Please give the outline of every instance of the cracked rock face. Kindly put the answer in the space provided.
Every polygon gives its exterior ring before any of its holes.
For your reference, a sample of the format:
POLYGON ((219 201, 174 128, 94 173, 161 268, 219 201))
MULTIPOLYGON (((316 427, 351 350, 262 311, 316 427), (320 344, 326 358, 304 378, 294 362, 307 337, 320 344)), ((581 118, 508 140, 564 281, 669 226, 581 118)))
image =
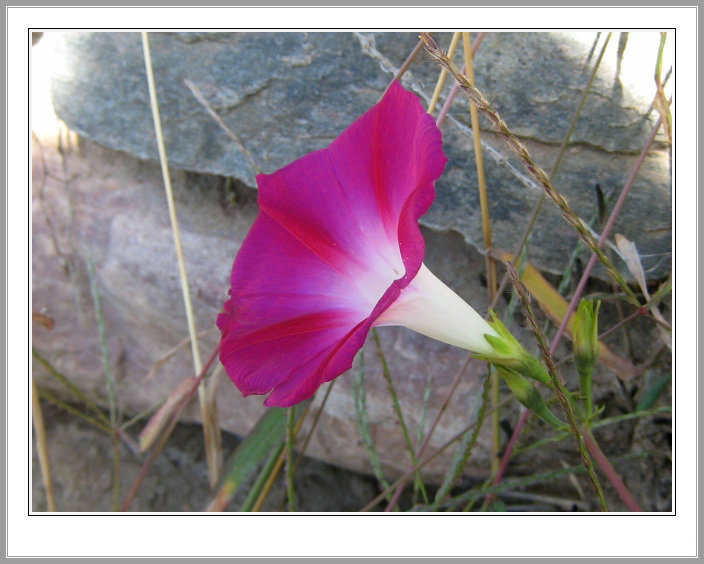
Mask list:
MULTIPOLYGON (((418 40, 414 33, 157 33, 149 35, 167 151, 171 167, 232 177, 254 187, 256 171, 271 172, 312 150, 323 147, 375 102, 418 40), (195 96, 200 96, 236 137, 227 134, 195 96)), ((592 33, 487 33, 475 59, 476 83, 542 167, 551 171, 604 39, 592 33)), ((654 93, 652 74, 659 37, 658 33, 613 36, 553 183, 587 222, 597 210, 597 187, 606 194, 620 191, 657 117, 650 107, 654 93), (654 61, 645 68, 636 67, 645 59, 654 61)), ((71 129, 105 146, 148 159, 157 158, 140 35, 135 33, 58 33, 45 35, 55 53, 53 96, 56 111, 71 129)), ((474 153, 466 101, 460 94, 443 129, 444 146, 450 160, 437 186, 437 201, 421 222, 438 231, 455 230, 479 250, 483 248, 474 153)), ((660 141, 652 149, 614 230, 637 244, 648 278, 663 278, 671 269, 671 189, 668 151, 660 141)), ((541 192, 517 160, 484 122, 482 141, 495 248, 515 249, 541 192)), ((577 238, 552 205, 547 203, 530 241, 529 259, 540 268, 562 273, 577 238)), ((428 103, 439 69, 420 55, 402 82, 428 103)), ((446 48, 450 35, 438 35, 439 44, 446 48)))

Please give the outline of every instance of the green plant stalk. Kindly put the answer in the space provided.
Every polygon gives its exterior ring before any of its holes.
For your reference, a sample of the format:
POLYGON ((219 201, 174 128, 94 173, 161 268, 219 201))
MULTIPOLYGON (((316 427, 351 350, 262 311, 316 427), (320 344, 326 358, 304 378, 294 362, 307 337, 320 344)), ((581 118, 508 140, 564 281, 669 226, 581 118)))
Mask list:
POLYGON ((120 451, 120 439, 116 431, 113 435, 113 511, 118 513, 120 498, 120 462, 121 458, 120 451))
POLYGON ((325 394, 312 422, 310 429, 303 442, 301 447, 294 467, 297 469, 301 462, 307 449, 309 443, 327 403, 329 397, 334 386, 335 380, 334 380, 329 383, 325 394))
POLYGON ((427 376, 423 397, 423 401, 421 409, 420 422, 417 437, 417 444, 422 444, 424 438, 426 421, 427 421, 427 412, 429 403, 433 388, 434 376, 432 372, 427 376))
MULTIPOLYGON (((667 406, 651 409, 646 409, 608 418, 601 419, 594 422, 590 428, 594 429, 634 419, 654 415, 661 413, 671 413, 671 407, 667 406)), ((530 451, 551 444, 562 441, 571 435, 568 433, 560 433, 534 442, 522 447, 516 447, 513 451, 516 455, 530 451)))
MULTIPOLYGON (((414 467, 417 463, 415 452, 402 412, 384 353, 376 329, 372 329, 373 337, 378 354, 380 358, 384 377, 387 383, 395 411, 400 423, 402 432, 411 461, 414 467)), ((425 503, 429 503, 429 499, 424 485, 418 473, 416 473, 414 481, 417 489, 420 491, 425 503)))
POLYGON ((103 365, 105 375, 107 396, 108 400, 111 426, 114 428, 118 425, 118 421, 115 380, 112 372, 107 341, 107 336, 102 307, 98 289, 93 261, 89 254, 87 261, 89 280, 94 309, 94 313, 97 325, 103 365))
POLYGON ((362 350, 360 353, 360 368, 355 382, 354 389, 355 408, 357 420, 362 438, 369 457, 373 472, 382 488, 386 490, 389 486, 388 482, 384 476, 379 457, 370 434, 368 423, 368 415, 366 403, 365 381, 364 370, 364 355, 362 350))
POLYGON ((570 430, 576 442, 578 451, 584 465, 587 469, 590 481, 597 495, 602 511, 608 511, 602 488, 598 479, 586 445, 584 437, 575 417, 571 402, 567 399, 568 393, 556 372, 546 340, 534 317, 529 297, 513 265, 509 263, 508 268, 515 287, 523 303, 524 310, 535 335, 552 383, 553 390, 566 416, 570 430))
POLYGON ((593 417, 592 380, 594 370, 598 357, 599 348, 598 331, 598 313, 601 302, 582 299, 576 313, 573 328, 573 348, 575 364, 579 375, 580 391, 582 396, 583 418, 585 423, 588 427, 593 417))
MULTIPOLYGON (((497 494, 504 491, 519 490, 528 486, 544 483, 551 482, 560 477, 571 474, 578 474, 588 471, 583 465, 573 466, 522 478, 509 479, 487 487, 480 487, 469 490, 455 497, 449 499, 438 508, 441 509, 452 507, 460 503, 471 502, 476 498, 486 495, 497 494)), ((620 460, 629 460, 647 457, 648 453, 638 453, 619 457, 620 460)))
POLYGON ((289 407, 287 411, 286 438, 286 473, 287 495, 289 511, 296 512, 295 503, 294 472, 295 468, 294 451, 293 447, 295 438, 294 434, 295 420, 295 407, 289 407))
POLYGON ((269 456, 250 489, 245 500, 240 508, 240 512, 251 512, 263 489, 264 485, 272 474, 274 468, 283 450, 284 446, 282 443, 277 449, 272 450, 269 456))
POLYGON ((126 430, 130 427, 135 424, 157 411, 163 404, 165 400, 161 400, 159 403, 151 407, 150 407, 126 421, 121 423, 120 427, 122 430, 126 430))
POLYGON ((43 482, 47 500, 47 510, 55 513, 56 509, 48 446, 44 421, 40 400, 40 396, 38 388, 33 377, 31 378, 32 390, 32 418, 35 430, 37 449, 43 482))
MULTIPOLYGON (((445 476, 443 483, 437 492, 430 510, 435 511, 449 493, 452 487, 459 477, 475 445, 479 435, 485 415, 487 405, 489 404, 493 378, 492 377, 491 365, 489 365, 489 372, 484 382, 480 406, 475 421, 477 423, 473 429, 464 434, 454 456, 452 463, 445 476)), ((500 412, 497 408, 496 412, 500 412)))
POLYGON ((36 349, 32 348, 32 357, 39 362, 47 371, 64 385, 75 395, 91 409, 105 425, 109 430, 111 427, 110 420, 96 404, 64 375, 54 368, 54 366, 39 353, 36 349))
POLYGON ((564 218, 576 231, 585 243, 601 262, 608 273, 621 288, 625 294, 627 300, 637 306, 641 304, 621 274, 604 253, 589 229, 580 217, 575 214, 565 199, 554 187, 545 171, 535 163, 526 148, 508 128, 506 124, 478 89, 465 78, 461 71, 437 46, 434 41, 428 34, 422 33, 421 37, 426 45, 426 50, 430 56, 450 72, 466 94, 488 118, 494 126, 497 132, 517 155, 531 175, 535 178, 546 194, 561 211, 564 218))
MULTIPOLYGON (((407 471, 388 487, 381 492, 360 510, 362 512, 370 511, 392 491, 399 489, 411 477, 423 467, 441 454, 454 443, 462 438, 466 432, 474 428, 478 422, 474 422, 459 431, 432 453, 419 459, 417 464, 407 471)), ((498 409, 503 407, 516 398, 509 396, 502 400, 498 406, 489 408, 485 415, 489 415, 494 409, 498 409)))
MULTIPOLYGON (((468 353, 461 367, 456 374, 454 379, 448 390, 428 432, 425 436, 415 456, 420 457, 424 453, 437 426, 442 416, 445 412, 449 403, 467 368, 472 358, 471 353, 468 353)), ((393 508, 398 501, 407 482, 403 481, 396 489, 389 503, 389 508, 393 508)))
MULTIPOLYGON (((188 330, 190 339, 195 374, 201 373, 202 361, 199 348, 194 316, 179 229, 165 145, 162 132, 160 114, 148 36, 147 32, 141 32, 147 80, 157 145, 166 195, 167 203, 176 255, 188 330)), ((209 411, 205 386, 201 384, 198 389, 198 393, 206 450, 209 475, 211 487, 217 482, 218 476, 217 462, 211 455, 216 449, 212 442, 215 435, 210 427, 212 423, 212 418, 209 411)))
POLYGON ((38 390, 39 397, 52 403, 70 413, 80 418, 101 431, 109 435, 113 432, 109 426, 88 415, 87 415, 69 404, 64 402, 46 390, 38 390))

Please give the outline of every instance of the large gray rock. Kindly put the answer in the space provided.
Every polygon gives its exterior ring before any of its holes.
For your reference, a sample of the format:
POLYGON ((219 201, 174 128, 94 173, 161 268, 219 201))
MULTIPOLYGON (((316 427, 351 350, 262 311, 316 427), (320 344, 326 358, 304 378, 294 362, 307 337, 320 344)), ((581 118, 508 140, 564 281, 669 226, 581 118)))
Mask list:
MULTIPOLYGON (((310 151, 321 148, 375 102, 418 39, 414 33, 157 33, 149 35, 167 150, 172 167, 233 177, 252 187, 257 168, 269 173, 310 151), (254 166, 242 150, 214 121, 183 82, 189 79, 252 155, 254 166)), ((475 60, 476 80, 513 131, 523 137, 537 162, 550 170, 596 58, 593 42, 597 34, 498 33, 486 36, 475 60)), ((65 33, 45 35, 56 54, 52 94, 58 115, 75 131, 104 145, 144 158, 157 158, 140 35, 133 33, 65 33)), ((652 65, 638 75, 631 70, 647 56, 656 55, 613 38, 554 184, 586 220, 596 209, 595 185, 607 192, 621 189, 654 123, 652 65), (645 91, 632 81, 634 75, 647 81, 645 91)), ((440 231, 455 230, 477 249, 483 248, 475 166, 466 100, 460 96, 444 129, 444 145, 450 161, 437 186, 438 200, 421 222, 440 231)), ((668 151, 659 142, 649 156, 615 228, 638 245, 649 278, 664 277, 671 269, 671 190, 668 151)), ((483 141, 495 247, 514 249, 541 192, 499 139, 485 131, 483 141)), ((561 272, 577 237, 549 203, 531 239, 530 258, 536 265, 554 272, 561 272)), ((428 101, 439 69, 421 55, 404 79, 404 84, 428 101)), ((649 45, 656 50, 660 34, 653 33, 649 45)), ((439 35, 440 44, 447 45, 448 34, 439 35)))

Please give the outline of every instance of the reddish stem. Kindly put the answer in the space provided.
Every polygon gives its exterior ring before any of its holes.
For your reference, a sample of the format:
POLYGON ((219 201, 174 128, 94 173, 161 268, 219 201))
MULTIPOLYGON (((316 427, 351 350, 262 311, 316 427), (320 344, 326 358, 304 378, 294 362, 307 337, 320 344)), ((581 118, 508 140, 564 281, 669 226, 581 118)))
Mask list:
POLYGON ((635 500, 630 492, 597 443, 589 430, 583 428, 582 430, 584 439, 587 447, 591 455, 597 462, 602 470, 616 490, 619 496, 631 512, 641 512, 643 511, 635 500))
MULTIPOLYGON (((421 457, 430 441, 430 439, 440 419, 444 413, 460 381, 472 358, 471 354, 468 354, 463 365, 457 373, 455 378, 443 401, 442 405, 433 422, 428 432, 425 436, 416 454, 417 459, 421 457)), ((392 511, 399 499, 408 481, 403 481, 397 488, 384 511, 387 512, 392 511)))
POLYGON ((168 426, 164 432, 160 441, 152 449, 146 461, 142 466, 127 495, 120 508, 121 513, 128 511, 143 481, 151 467, 160 453, 167 440, 177 423, 182 410, 193 397, 197 391, 200 383, 217 357, 220 347, 219 341, 218 343, 198 375, 194 380, 193 385, 182 402, 174 413, 168 426))

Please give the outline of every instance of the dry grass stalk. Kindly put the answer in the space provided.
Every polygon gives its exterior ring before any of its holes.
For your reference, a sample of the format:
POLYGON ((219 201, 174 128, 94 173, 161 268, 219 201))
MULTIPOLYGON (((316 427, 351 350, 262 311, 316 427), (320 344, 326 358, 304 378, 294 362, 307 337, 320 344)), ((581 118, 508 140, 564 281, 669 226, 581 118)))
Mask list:
MULTIPOLYGON (((169 213, 177 259, 188 328, 191 344, 195 374, 201 373, 203 365, 198 344, 189 286, 185 265, 169 170, 162 129, 148 37, 147 32, 142 32, 142 39, 147 77, 155 131, 166 194, 169 213)), ((209 412, 204 385, 202 381, 198 388, 199 401, 204 429, 204 439, 206 443, 206 450, 217 447, 212 443, 213 431, 207 427, 212 424, 212 417, 209 412)), ((211 486, 217 483, 218 477, 217 468, 208 466, 211 486)))
POLYGON ((563 196, 554 188, 546 172, 534 162, 528 151, 520 141, 508 128, 506 124, 478 89, 466 79, 460 70, 438 47, 434 40, 428 34, 422 33, 421 37, 425 44, 426 50, 433 59, 449 71, 465 93, 490 120, 498 133, 521 160, 528 171, 539 183, 547 195, 561 211, 567 222, 572 225, 587 246, 600 260, 609 274, 617 283, 625 293, 628 301, 637 306, 641 304, 623 277, 604 253, 588 227, 579 216, 574 213, 563 196))
POLYGON ((55 512, 56 508, 50 464, 47 439, 45 427, 41 405, 39 397, 39 392, 33 377, 32 380, 32 415, 36 436, 37 448, 43 482, 47 499, 47 508, 49 512, 55 512))

